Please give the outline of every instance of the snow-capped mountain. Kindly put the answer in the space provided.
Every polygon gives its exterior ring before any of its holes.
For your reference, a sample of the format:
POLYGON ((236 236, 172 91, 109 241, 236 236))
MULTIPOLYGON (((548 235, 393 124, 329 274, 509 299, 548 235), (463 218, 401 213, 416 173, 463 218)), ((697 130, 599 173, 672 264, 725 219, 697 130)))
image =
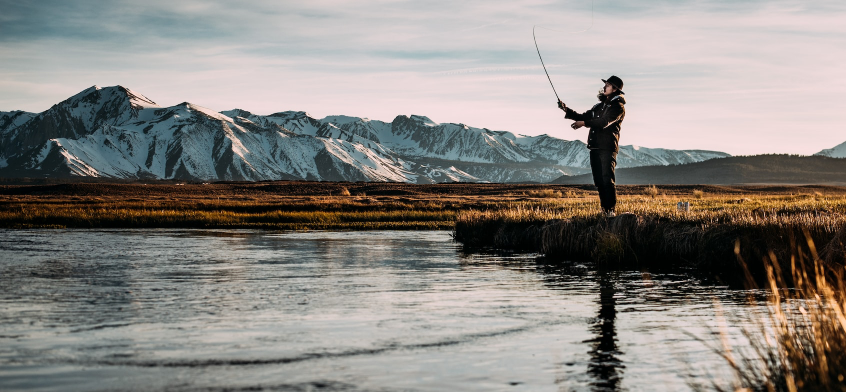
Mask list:
MULTIPOLYGON (((679 164, 693 163, 710 159, 728 157, 727 153, 703 150, 673 150, 658 148, 648 148, 631 145, 620 146, 617 161, 617 168, 679 164)), ((545 135, 535 137, 521 136, 517 138, 516 142, 523 150, 535 155, 536 159, 547 158, 562 166, 589 168, 589 152, 585 143, 579 140, 570 141, 559 139, 545 135)))
MULTIPOLYGON (((0 176, 95 176, 99 177, 215 180, 264 180, 287 179, 364 181, 392 181, 426 183, 450 181, 547 182, 560 176, 583 173, 589 166, 588 151, 581 141, 568 141, 546 136, 530 137, 459 124, 439 124, 424 116, 398 116, 390 123, 358 117, 336 116, 316 119, 304 112, 288 111, 262 116, 240 109, 218 112, 187 102, 164 108, 141 94, 120 86, 102 88, 93 86, 38 114, 17 111, 0 113, 0 176)), ((710 151, 682 151, 624 146, 620 151, 619 167, 687 163, 729 155, 710 151)))
POLYGON ((0 136, 4 135, 8 131, 19 127, 37 115, 37 114, 23 111, 12 111, 10 112, 0 112, 0 136))
POLYGON ((813 155, 832 157, 833 158, 846 158, 846 142, 838 145, 830 149, 825 149, 813 155))

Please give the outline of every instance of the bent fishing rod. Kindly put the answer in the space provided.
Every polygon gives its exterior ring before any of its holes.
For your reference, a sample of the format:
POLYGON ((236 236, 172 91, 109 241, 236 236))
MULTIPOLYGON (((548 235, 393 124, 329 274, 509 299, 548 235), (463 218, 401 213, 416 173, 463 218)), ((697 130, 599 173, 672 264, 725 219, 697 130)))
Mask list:
MULTIPOLYGON (((537 52, 543 68, 546 75, 556 97, 559 104, 562 104, 562 102, 557 94, 557 92, 555 89, 547 70, 544 63, 540 52, 537 43, 535 33, 535 26, 533 26, 533 37, 537 52)), ((576 129, 574 122, 571 126, 572 129, 576 129)))
MULTIPOLYGON (((557 93, 551 80, 551 78, 546 68, 542 58, 536 38, 536 24, 533 27, 533 38, 536 49, 543 68, 546 75, 556 97, 559 103, 563 103, 557 93)), ((594 22, 594 0, 591 0, 591 23, 589 27, 585 30, 569 32, 571 34, 578 33, 582 33, 591 30, 593 26, 594 22)), ((575 124, 571 124, 571 128, 576 129, 575 124)), ((557 30, 548 29, 547 30, 555 31, 557 30)))
POLYGON ((536 26, 533 26, 533 37, 537 52, 543 68, 551 86, 556 97, 559 102, 561 101, 555 89, 547 70, 544 63, 537 43, 535 31, 536 26))

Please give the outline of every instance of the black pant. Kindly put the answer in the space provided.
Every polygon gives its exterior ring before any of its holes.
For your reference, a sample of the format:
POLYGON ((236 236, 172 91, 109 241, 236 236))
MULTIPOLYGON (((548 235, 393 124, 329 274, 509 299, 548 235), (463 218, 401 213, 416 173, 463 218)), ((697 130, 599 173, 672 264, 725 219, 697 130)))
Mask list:
POLYGON ((590 161, 594 183, 598 189, 601 205, 604 211, 614 210, 616 205, 615 170, 617 153, 609 150, 604 150, 592 149, 590 152, 590 161))

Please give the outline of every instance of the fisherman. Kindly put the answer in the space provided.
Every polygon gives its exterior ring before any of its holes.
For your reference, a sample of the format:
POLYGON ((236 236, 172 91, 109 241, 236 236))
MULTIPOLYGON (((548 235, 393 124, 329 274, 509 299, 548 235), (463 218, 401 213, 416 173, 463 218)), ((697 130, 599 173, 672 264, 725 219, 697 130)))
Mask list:
POLYGON ((616 216, 615 210, 616 202, 615 176, 616 158, 619 151, 619 139, 621 124, 625 116, 625 99, 623 91, 623 82, 618 76, 611 76, 607 80, 601 79, 604 83, 604 87, 599 92, 597 96, 600 102, 595 105, 589 110, 581 114, 567 107, 562 101, 558 99, 558 107, 566 113, 565 118, 575 120, 571 126, 574 130, 583 127, 589 127, 587 147, 590 151, 590 162, 594 183, 598 190, 600 201, 604 216, 611 218, 616 216))

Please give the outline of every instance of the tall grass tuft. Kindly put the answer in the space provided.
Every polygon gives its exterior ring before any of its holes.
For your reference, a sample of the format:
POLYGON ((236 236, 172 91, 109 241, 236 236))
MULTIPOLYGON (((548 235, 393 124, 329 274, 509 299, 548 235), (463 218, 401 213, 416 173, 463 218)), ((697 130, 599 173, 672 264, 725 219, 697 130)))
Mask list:
MULTIPOLYGON (((803 238, 806 230, 818 244, 832 244, 838 237, 841 244, 846 241, 846 223, 846 199, 831 199, 821 202, 809 199, 763 198, 737 203, 736 198, 710 197, 701 201, 693 211, 680 213, 672 200, 636 198, 621 199, 617 211, 627 211, 610 220, 597 215, 598 205, 595 199, 581 200, 550 200, 543 204, 513 203, 511 207, 485 210, 459 211, 456 216, 455 239, 467 246, 536 251, 547 255, 575 260, 613 261, 642 266, 690 266, 713 271, 739 271, 734 254, 734 242, 739 239, 743 245, 743 256, 748 260, 758 260, 770 250, 781 259, 788 258, 791 251, 790 238, 803 238)), ((764 269, 756 268, 756 274, 762 274, 764 269)), ((842 246, 829 252, 835 254, 842 246)))
MULTIPOLYGON (((833 264, 824 262, 817 253, 813 240, 806 235, 807 247, 796 247, 795 252, 790 258, 789 266, 786 270, 772 252, 764 262, 767 276, 765 289, 768 293, 767 312, 763 318, 754 321, 759 326, 754 330, 746 330, 745 334, 751 340, 754 351, 736 359, 729 347, 722 353, 736 373, 738 388, 771 391, 846 391, 846 299, 846 280, 844 276, 846 260, 842 259, 833 264)), ((750 280, 750 285, 755 288, 755 283, 750 280)))
POLYGON ((540 198, 559 198, 563 197, 562 192, 551 189, 543 189, 539 190, 533 190, 528 192, 527 195, 531 197, 540 198))
POLYGON ((656 198, 659 194, 659 190, 658 189, 655 185, 647 186, 644 190, 644 194, 652 198, 656 198))
POLYGON ((704 196, 704 191, 700 190, 693 190, 692 194, 694 198, 698 199, 702 199, 704 196))

